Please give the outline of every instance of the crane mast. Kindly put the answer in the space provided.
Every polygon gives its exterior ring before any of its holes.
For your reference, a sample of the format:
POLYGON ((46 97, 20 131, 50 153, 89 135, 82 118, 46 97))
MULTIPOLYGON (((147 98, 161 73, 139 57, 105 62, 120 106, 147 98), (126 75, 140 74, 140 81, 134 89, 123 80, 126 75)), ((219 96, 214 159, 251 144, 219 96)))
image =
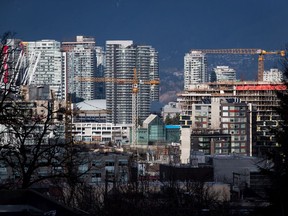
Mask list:
POLYGON ((159 85, 160 83, 159 79, 153 80, 138 80, 137 76, 137 72, 136 68, 134 68, 133 73, 133 79, 116 78, 108 77, 76 77, 75 79, 81 82, 110 82, 118 84, 132 84, 132 140, 131 142, 133 147, 136 147, 137 143, 137 129, 139 125, 138 119, 138 115, 139 111, 138 102, 139 84, 150 85, 154 86, 155 85, 159 85))

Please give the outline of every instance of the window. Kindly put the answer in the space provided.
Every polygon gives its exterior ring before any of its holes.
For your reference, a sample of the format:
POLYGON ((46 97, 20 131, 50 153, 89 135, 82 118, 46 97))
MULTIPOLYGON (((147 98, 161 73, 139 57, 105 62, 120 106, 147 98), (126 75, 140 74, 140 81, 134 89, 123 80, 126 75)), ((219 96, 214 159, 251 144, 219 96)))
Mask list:
POLYGON ((121 166, 127 166, 128 165, 128 161, 124 160, 119 160, 119 161, 118 165, 121 166))
POLYGON ((88 165, 86 164, 82 164, 84 165, 80 165, 78 168, 79 172, 83 173, 87 171, 88 171, 88 165))
POLYGON ((241 151, 238 149, 233 149, 233 152, 238 153, 241 151))
POLYGON ((222 153, 227 154, 228 153, 228 149, 224 149, 223 148, 222 153))
POLYGON ((238 142, 236 142, 232 144, 232 147, 239 147, 240 146, 238 142))
POLYGON ((92 162, 92 166, 100 167, 102 165, 102 161, 100 160, 95 160, 93 161, 92 162))
POLYGON ((114 166, 115 162, 114 164, 114 161, 106 161, 105 164, 105 166, 114 166))

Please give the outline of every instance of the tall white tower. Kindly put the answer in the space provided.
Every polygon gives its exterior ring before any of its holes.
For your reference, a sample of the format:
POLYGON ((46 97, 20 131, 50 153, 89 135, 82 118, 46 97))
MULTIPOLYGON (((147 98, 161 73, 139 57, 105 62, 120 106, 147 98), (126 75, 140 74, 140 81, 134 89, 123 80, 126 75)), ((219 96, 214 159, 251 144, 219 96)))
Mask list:
POLYGON ((39 59, 36 66, 31 80, 31 84, 38 85, 49 85, 49 88, 55 92, 55 96, 59 99, 65 99, 65 83, 63 79, 62 62, 61 46, 60 42, 53 40, 40 40, 42 41, 30 42, 26 42, 24 43, 26 47, 26 51, 29 57, 32 55, 39 55, 39 59))
POLYGON ((208 81, 207 66, 207 62, 205 54, 204 54, 200 51, 193 51, 193 50, 188 53, 185 54, 184 61, 184 90, 188 89, 190 85, 207 82, 208 81))
POLYGON ((217 66, 211 74, 211 82, 231 81, 236 81, 236 72, 233 68, 229 68, 229 66, 217 66))
POLYGON ((264 71, 263 77, 263 81, 272 82, 283 82, 283 77, 284 79, 283 72, 278 69, 275 69, 273 68, 268 71, 264 71))

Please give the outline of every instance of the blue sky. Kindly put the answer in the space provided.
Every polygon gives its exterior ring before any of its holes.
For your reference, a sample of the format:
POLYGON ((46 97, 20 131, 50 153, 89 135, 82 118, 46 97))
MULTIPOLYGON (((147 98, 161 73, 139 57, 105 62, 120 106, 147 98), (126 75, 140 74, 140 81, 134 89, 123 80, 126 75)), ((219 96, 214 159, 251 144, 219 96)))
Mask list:
POLYGON ((173 67, 183 69, 183 55, 193 48, 260 48, 270 50, 281 49, 288 41, 288 0, 282 0, 1 0, 0 27, 0 34, 6 31, 12 31, 17 33, 17 37, 27 41, 45 39, 53 39, 61 41, 73 38, 77 35, 83 35, 94 36, 98 45, 104 46, 106 40, 130 39, 139 44, 148 44, 154 46, 159 52, 161 68, 173 67))

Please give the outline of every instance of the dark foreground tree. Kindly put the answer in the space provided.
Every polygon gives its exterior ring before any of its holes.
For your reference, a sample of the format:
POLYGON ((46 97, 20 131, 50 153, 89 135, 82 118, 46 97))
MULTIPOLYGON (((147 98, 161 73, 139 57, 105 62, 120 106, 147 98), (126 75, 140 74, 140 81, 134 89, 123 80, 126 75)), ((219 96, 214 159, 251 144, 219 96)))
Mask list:
MULTIPOLYGON (((56 100, 53 92, 48 91, 50 96, 44 99, 35 98, 31 99, 28 97, 31 86, 20 86, 17 80, 21 75, 21 70, 17 56, 19 57, 20 53, 18 45, 8 38, 14 36, 10 33, 6 33, 2 38, 0 44, 0 62, 1 64, 0 77, 0 167, 6 172, 6 176, 0 180, 1 187, 16 188, 28 188, 36 184, 44 184, 49 185, 53 178, 65 179, 77 177, 77 167, 81 161, 72 139, 67 139, 68 128, 65 120, 70 118, 66 110, 65 105, 56 100)), ((35 87, 36 91, 40 87, 35 87)))
POLYGON ((288 84, 287 80, 288 76, 288 65, 287 48, 286 51, 286 55, 282 61, 282 70, 284 74, 284 80, 283 84, 286 90, 277 92, 277 96, 280 101, 280 106, 276 109, 280 117, 279 125, 276 130, 272 130, 276 137, 278 146, 277 146, 267 153, 267 158, 272 161, 272 166, 266 169, 262 169, 262 172, 269 176, 271 183, 271 188, 267 189, 267 194, 269 198, 270 206, 261 210, 259 214, 262 215, 279 215, 283 216, 288 215, 288 185, 287 187, 288 179, 288 89, 288 84))

